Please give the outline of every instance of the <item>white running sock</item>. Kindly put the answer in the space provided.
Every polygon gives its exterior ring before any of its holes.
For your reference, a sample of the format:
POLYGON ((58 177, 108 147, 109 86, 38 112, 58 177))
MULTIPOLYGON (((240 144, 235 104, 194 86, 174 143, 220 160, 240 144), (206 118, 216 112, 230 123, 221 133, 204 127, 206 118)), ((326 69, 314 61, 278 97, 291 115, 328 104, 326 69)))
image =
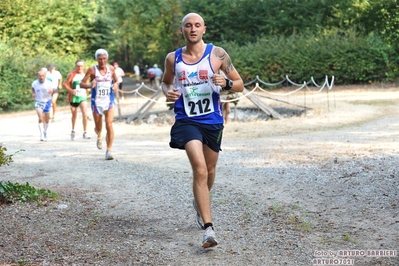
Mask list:
POLYGON ((43 133, 42 134, 43 131, 43 123, 38 123, 39 131, 41 136, 43 133))

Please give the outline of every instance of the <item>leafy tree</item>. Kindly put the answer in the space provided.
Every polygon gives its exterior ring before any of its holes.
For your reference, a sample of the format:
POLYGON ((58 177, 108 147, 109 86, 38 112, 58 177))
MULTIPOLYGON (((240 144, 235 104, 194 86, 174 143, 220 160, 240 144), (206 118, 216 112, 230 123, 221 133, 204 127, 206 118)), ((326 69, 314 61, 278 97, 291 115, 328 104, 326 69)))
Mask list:
POLYGON ((399 46, 397 41, 399 38, 399 0, 375 0, 373 1, 367 1, 367 4, 365 4, 364 11, 361 15, 356 21, 358 25, 362 25, 361 29, 363 29, 365 34, 374 33, 383 36, 384 40, 388 43, 394 46, 399 53, 399 46))
POLYGON ((177 17, 180 17, 180 5, 178 1, 168 0, 137 0, 133 1, 119 0, 109 0, 106 5, 106 9, 110 11, 114 14, 118 14, 115 18, 115 22, 114 37, 115 41, 110 51, 119 56, 113 59, 124 62, 125 68, 131 69, 136 62, 140 61, 148 64, 159 63, 163 63, 163 59, 168 51, 175 48, 178 41, 178 27, 176 27, 177 17))
POLYGON ((96 50, 101 48, 109 50, 109 48, 115 40, 113 32, 113 26, 115 23, 115 19, 112 15, 108 13, 104 6, 100 6, 94 9, 97 10, 96 15, 94 15, 92 19, 88 22, 87 29, 90 33, 87 40, 88 44, 85 50, 87 53, 80 53, 85 57, 93 58, 96 50))
POLYGON ((102 30, 107 29, 102 22, 101 17, 96 15, 99 8, 95 1, 77 0, 67 2, 60 0, 47 1, 33 0, 4 0, 0 2, 0 36, 2 41, 9 44, 20 51, 27 56, 35 56, 39 54, 43 56, 54 54, 61 56, 68 54, 81 55, 85 53, 88 47, 92 48, 93 42, 108 45, 109 39, 105 42, 101 42, 101 35, 108 36, 102 30))
POLYGON ((357 13, 359 9, 354 8, 356 2, 361 0, 265 0, 225 0, 217 1, 207 0, 199 1, 189 0, 183 2, 183 13, 196 12, 203 16, 208 28, 206 36, 207 40, 214 42, 229 41, 234 41, 240 44, 251 43, 264 36, 274 36, 279 35, 288 36, 295 34, 309 32, 320 32, 321 29, 330 29, 339 28, 343 30, 352 27, 353 20, 358 16, 357 13))
MULTIPOLYGON (((108 22, 109 15, 104 13, 99 1, 75 0, 66 3, 60 0, 45 1, 35 0, 2 0, 0 4, 0 49, 2 56, 0 63, 0 110, 10 110, 31 108, 32 104, 30 88, 31 82, 36 78, 37 72, 41 67, 46 66, 50 63, 55 63, 63 75, 69 72, 77 58, 88 57, 93 58, 94 50, 100 47, 107 47, 112 40, 111 26, 108 22)), ((59 100, 62 103, 67 93, 61 93, 59 100)))

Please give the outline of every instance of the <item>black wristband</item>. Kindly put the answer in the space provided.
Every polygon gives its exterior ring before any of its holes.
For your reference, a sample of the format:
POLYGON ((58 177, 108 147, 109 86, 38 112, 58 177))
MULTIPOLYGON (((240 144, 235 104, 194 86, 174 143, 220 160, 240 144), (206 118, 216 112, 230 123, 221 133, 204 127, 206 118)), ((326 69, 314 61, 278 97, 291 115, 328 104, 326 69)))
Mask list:
POLYGON ((227 91, 231 89, 233 85, 233 81, 229 79, 226 78, 225 81, 226 81, 226 85, 227 86, 223 87, 222 88, 223 91, 227 91))

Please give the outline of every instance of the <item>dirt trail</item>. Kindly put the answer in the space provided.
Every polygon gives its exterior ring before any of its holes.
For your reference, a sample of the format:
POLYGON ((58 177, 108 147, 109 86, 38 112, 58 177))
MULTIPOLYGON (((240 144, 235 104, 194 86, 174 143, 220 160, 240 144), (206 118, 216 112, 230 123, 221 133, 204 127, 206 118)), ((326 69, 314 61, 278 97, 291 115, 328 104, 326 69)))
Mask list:
MULTIPOLYGON (((113 149, 115 161, 104 161, 105 151, 96 149, 94 138, 84 141, 80 123, 77 127, 76 141, 70 141, 70 116, 67 108, 61 108, 56 121, 50 125, 47 142, 39 142, 35 111, 0 116, 1 141, 11 153, 24 149, 14 156, 14 162, 8 167, 0 167, 0 179, 23 183, 28 182, 35 187, 48 188, 61 194, 62 198, 56 202, 48 202, 41 206, 34 204, 0 206, 0 264, 23 261, 31 265, 310 265, 345 250, 376 251, 398 251, 399 233, 398 199, 399 195, 399 94, 397 89, 378 90, 338 90, 331 96, 330 111, 326 110, 325 95, 316 95, 309 100, 313 108, 307 115, 279 120, 240 122, 232 121, 226 124, 221 155, 219 160, 216 180, 212 195, 213 215, 220 246, 210 250, 203 250, 200 246, 202 234, 196 227, 192 205, 191 170, 184 152, 168 148, 170 124, 166 105, 160 104, 153 110, 162 110, 165 119, 137 125, 129 125, 120 120, 114 123, 116 136, 113 149)), ((371 256, 342 253, 339 258, 358 265, 399 265, 399 256, 371 256)), ((145 100, 128 97, 121 105, 124 114, 134 113, 145 100)), ((252 106, 244 98, 238 106, 252 106)), ((91 120, 88 127, 91 135, 95 124, 91 120)), ((301 102, 303 97, 299 96, 293 102, 301 102)))

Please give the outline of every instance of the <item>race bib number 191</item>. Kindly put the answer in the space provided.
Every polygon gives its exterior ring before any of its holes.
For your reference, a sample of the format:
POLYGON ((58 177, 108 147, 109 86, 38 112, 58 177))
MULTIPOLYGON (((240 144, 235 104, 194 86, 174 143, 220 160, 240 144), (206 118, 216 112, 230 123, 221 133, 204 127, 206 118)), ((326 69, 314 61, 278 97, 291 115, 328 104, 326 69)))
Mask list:
POLYGON ((110 83, 106 82, 107 83, 98 83, 97 86, 97 97, 109 97, 110 93, 110 88, 111 90, 110 83))

